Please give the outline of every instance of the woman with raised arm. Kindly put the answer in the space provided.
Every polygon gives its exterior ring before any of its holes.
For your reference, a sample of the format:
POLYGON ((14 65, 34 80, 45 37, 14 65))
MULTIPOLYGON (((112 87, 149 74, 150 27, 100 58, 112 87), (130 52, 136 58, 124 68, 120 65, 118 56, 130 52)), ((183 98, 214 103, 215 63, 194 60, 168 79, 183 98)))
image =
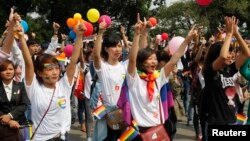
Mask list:
MULTIPOLYGON (((204 93, 201 98, 201 105, 200 109, 201 113, 201 118, 206 121, 210 125, 227 125, 236 123, 237 105, 236 100, 236 96, 235 83, 237 78, 235 74, 237 74, 238 70, 245 62, 250 56, 250 51, 247 46, 245 42, 242 38, 238 30, 238 25, 237 27, 238 20, 234 17, 224 17, 225 26, 225 31, 226 35, 223 42, 217 42, 210 47, 204 64, 204 68, 203 72, 204 74, 205 84, 204 93), (230 46, 231 40, 234 35, 240 45, 241 53, 235 57, 232 46, 230 46)), ((203 138, 202 140, 207 141, 207 129, 205 124, 202 128, 205 129, 202 134, 203 138)))
MULTIPOLYGON (((177 62, 181 57, 184 53, 187 45, 197 34, 193 27, 188 34, 184 41, 170 59, 160 71, 156 70, 157 63, 158 65, 156 54, 153 49, 147 48, 143 48, 139 50, 139 41, 141 32, 146 28, 146 24, 141 21, 138 13, 137 22, 135 26, 135 30, 132 47, 129 54, 129 61, 126 76, 129 92, 129 100, 131 107, 131 111, 133 119, 138 123, 140 133, 144 133, 147 129, 161 124, 161 119, 163 119, 163 124, 168 118, 168 109, 164 109, 167 107, 161 105, 164 103, 162 97, 166 97, 166 95, 160 94, 160 90, 165 84, 169 82, 169 78, 168 77, 170 73, 174 68, 177 62), (162 109, 162 114, 160 114, 160 109, 162 109), (162 117, 159 116, 162 115, 162 117)), ((139 140, 138 136, 135 140, 139 140)))
MULTIPOLYGON (((117 109, 117 102, 120 95, 122 85, 124 81, 125 77, 125 65, 120 62, 119 61, 120 58, 122 54, 122 49, 121 40, 119 36, 115 34, 109 34, 107 35, 103 38, 104 33, 107 27, 107 25, 105 21, 103 21, 99 26, 99 32, 94 46, 93 53, 93 57, 94 65, 99 81, 101 82, 102 92, 101 96, 103 100, 102 99, 102 103, 106 108, 108 112, 110 112, 116 109, 117 109)), ((93 140, 103 140, 107 141, 116 140, 120 137, 121 133, 121 129, 114 129, 108 126, 107 126, 105 118, 101 118, 103 119, 98 120, 95 127, 95 139, 93 140), (101 124, 102 126, 104 128, 101 128, 101 124)))
POLYGON ((78 23, 78 27, 76 31, 77 37, 75 44, 74 50, 69 64, 66 69, 66 73, 60 78, 61 69, 59 63, 55 57, 51 55, 47 54, 43 54, 37 57, 34 68, 27 45, 24 38, 24 33, 20 24, 16 26, 17 28, 15 32, 18 32, 19 40, 25 63, 25 84, 28 96, 31 102, 32 110, 33 132, 33 141, 68 140, 64 137, 69 132, 71 123, 70 100, 70 96, 72 88, 75 69, 80 53, 80 49, 82 45, 82 37, 84 32, 87 28, 82 24, 78 23))

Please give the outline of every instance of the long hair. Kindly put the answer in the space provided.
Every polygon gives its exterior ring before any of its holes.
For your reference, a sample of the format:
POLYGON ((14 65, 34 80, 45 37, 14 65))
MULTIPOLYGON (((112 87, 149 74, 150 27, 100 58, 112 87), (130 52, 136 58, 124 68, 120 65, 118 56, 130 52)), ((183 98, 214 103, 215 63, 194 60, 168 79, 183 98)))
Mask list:
MULTIPOLYGON (((57 59, 53 56, 49 54, 41 54, 43 55, 39 55, 35 60, 34 65, 36 76, 37 79, 40 84, 44 82, 43 81, 42 76, 41 78, 38 74, 38 72, 42 72, 43 71, 45 67, 44 68, 44 64, 48 63, 57 64, 60 66, 60 65, 57 59)), ((60 70, 61 72, 61 69, 60 70)))
POLYGON ((204 65, 204 71, 202 72, 206 73, 207 67, 209 66, 219 57, 221 48, 222 48, 222 42, 218 42, 214 43, 209 49, 205 60, 203 67, 204 65))

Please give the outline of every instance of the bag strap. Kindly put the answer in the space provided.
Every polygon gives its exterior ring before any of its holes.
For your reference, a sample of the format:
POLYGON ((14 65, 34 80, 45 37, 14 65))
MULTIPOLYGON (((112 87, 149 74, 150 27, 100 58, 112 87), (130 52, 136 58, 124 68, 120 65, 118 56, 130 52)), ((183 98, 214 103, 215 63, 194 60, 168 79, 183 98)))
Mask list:
POLYGON ((52 102, 53 96, 54 98, 55 90, 56 89, 55 87, 51 98, 50 101, 49 105, 43 116, 40 121, 38 125, 33 133, 31 137, 31 141, 32 140, 37 131, 45 116, 48 112, 50 108, 52 102))

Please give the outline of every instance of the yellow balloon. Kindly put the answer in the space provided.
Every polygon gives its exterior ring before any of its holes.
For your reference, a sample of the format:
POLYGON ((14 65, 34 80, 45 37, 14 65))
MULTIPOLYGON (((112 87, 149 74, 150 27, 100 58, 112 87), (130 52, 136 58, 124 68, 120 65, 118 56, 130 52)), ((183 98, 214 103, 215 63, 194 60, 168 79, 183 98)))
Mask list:
POLYGON ((80 13, 75 13, 73 17, 75 18, 73 19, 79 19, 79 21, 82 17, 80 13))
POLYGON ((88 20, 93 23, 97 22, 100 16, 100 14, 98 10, 93 8, 89 10, 88 9, 87 16, 88 20))

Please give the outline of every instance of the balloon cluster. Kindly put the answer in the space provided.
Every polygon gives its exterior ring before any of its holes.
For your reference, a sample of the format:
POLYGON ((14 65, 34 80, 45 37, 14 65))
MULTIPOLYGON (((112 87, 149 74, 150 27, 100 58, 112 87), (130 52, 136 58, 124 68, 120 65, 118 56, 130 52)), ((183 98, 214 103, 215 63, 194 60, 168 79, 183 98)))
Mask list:
POLYGON ((93 25, 90 23, 96 23, 98 20, 98 23, 101 23, 104 19, 107 24, 107 27, 110 27, 111 23, 112 23, 111 18, 107 15, 102 15, 100 18, 100 14, 98 10, 94 8, 90 8, 87 13, 87 17, 89 22, 86 21, 82 19, 82 15, 79 13, 75 13, 73 17, 74 18, 68 18, 66 22, 68 27, 71 29, 69 33, 69 37, 74 40, 75 40, 76 36, 76 33, 75 33, 77 26, 77 25, 80 21, 80 24, 84 24, 85 28, 86 26, 86 31, 84 32, 84 36, 89 36, 93 34, 93 29, 94 31, 93 25))
POLYGON ((82 24, 86 27, 86 31, 84 32, 84 36, 88 36, 92 35, 93 31, 93 26, 92 24, 88 22, 83 20, 81 14, 79 13, 75 13, 73 17, 74 18, 68 18, 66 22, 67 26, 71 29, 69 33, 69 37, 74 40, 76 37, 76 33, 75 33, 78 23, 82 24))

